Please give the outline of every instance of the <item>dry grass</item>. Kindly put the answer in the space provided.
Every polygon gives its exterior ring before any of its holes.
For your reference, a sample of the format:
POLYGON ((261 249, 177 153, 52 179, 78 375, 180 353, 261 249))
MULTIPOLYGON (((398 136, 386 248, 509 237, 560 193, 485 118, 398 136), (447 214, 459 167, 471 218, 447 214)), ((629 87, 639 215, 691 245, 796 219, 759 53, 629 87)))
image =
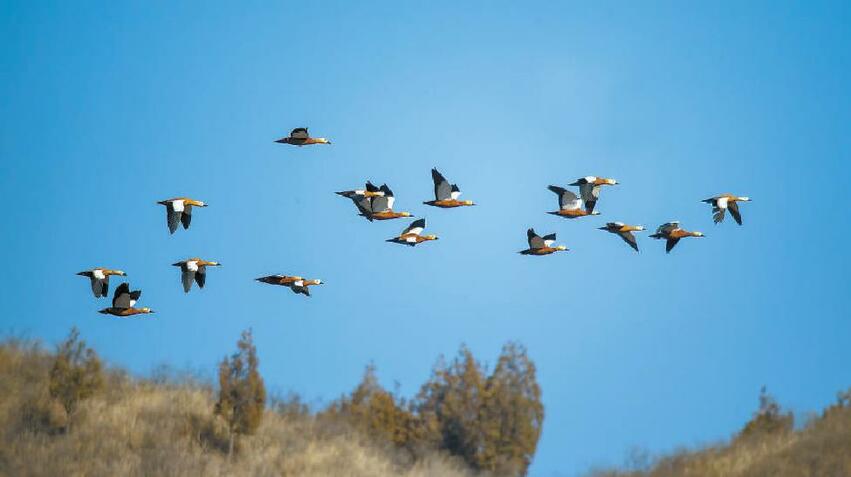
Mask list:
POLYGON ((851 476, 851 408, 846 400, 826 409, 822 415, 812 418, 802 429, 785 432, 762 433, 734 438, 728 443, 691 451, 685 450, 656 459, 647 469, 626 471, 616 470, 597 471, 592 473, 595 477, 668 477, 672 476, 693 477, 778 477, 851 476))
POLYGON ((102 475, 237 476, 291 475, 296 476, 467 476, 472 474, 461 462, 433 451, 412 462, 410 456, 397 455, 398 451, 379 446, 344 426, 320 421, 296 405, 280 406, 288 412, 266 411, 257 434, 239 439, 236 456, 229 463, 226 456, 227 432, 222 421, 213 416, 214 395, 211 387, 195 380, 137 380, 117 371, 109 371, 105 391, 81 403, 68 432, 61 431, 67 420, 63 410, 52 407, 47 388, 48 373, 53 360, 49 354, 33 343, 9 341, 0 345, 0 458, 0 475, 19 476, 98 476, 102 475))

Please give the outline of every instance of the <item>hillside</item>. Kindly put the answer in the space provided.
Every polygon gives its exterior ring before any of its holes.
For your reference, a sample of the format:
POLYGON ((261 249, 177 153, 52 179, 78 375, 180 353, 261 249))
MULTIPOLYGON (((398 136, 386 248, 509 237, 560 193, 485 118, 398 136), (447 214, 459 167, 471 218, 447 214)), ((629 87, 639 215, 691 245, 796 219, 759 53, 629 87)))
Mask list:
MULTIPOLYGON (((532 406, 532 428, 512 419, 515 410, 519 419, 527 418, 522 395, 509 393, 511 388, 537 391, 533 367, 515 345, 507 345, 490 377, 465 348, 449 366, 436 365, 435 374, 416 398, 406 401, 379 387, 373 368, 368 367, 361 385, 321 410, 311 410, 295 397, 262 399, 258 427, 236 436, 233 455, 229 457, 229 426, 218 410, 221 402, 220 385, 171 372, 161 372, 150 378, 136 378, 117 368, 105 369, 96 354, 74 332, 53 352, 32 341, 6 340, 0 346, 0 475, 146 475, 195 476, 199 475, 386 476, 473 476, 522 474, 531 459, 540 431, 542 408, 532 406), (510 433, 489 433, 493 423, 525 431, 531 445, 514 453, 511 446, 525 441, 510 433), (456 406, 473 419, 461 423, 450 410, 456 406), (501 362, 525 372, 502 371, 501 362), (462 397, 456 390, 476 391, 462 397), (525 376, 523 384, 514 379, 525 376)), ((239 343, 240 351, 253 347, 248 333, 239 343)), ((219 373, 233 362, 224 360, 219 373)))
POLYGON ((592 473, 593 477, 750 477, 755 476, 778 477, 851 476, 851 392, 839 393, 837 402, 799 426, 795 425, 793 414, 781 410, 779 405, 763 390, 758 411, 742 430, 725 443, 694 450, 683 450, 657 458, 643 468, 624 470, 600 470, 592 473))

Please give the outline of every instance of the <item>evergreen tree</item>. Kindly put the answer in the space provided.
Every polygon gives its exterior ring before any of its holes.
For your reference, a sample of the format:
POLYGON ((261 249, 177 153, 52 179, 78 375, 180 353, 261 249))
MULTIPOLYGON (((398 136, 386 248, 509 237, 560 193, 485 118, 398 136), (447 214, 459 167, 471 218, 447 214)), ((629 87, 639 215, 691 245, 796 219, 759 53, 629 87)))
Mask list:
POLYGON ((414 415, 407 407, 405 402, 396 398, 393 394, 387 391, 379 384, 375 371, 375 367, 371 365, 366 368, 360 383, 350 395, 342 398, 330 406, 325 412, 325 417, 334 417, 339 416, 365 435, 414 451, 416 446, 422 439, 422 428, 414 415))
POLYGON ((767 393, 765 386, 761 388, 759 399, 759 409, 738 435, 736 439, 746 439, 762 435, 783 433, 791 431, 794 425, 794 417, 791 412, 783 413, 781 408, 774 398, 774 397, 767 393))
POLYGON ((455 360, 448 367, 441 361, 435 366, 432 377, 422 388, 415 407, 425 428, 424 435, 432 440, 436 446, 462 458, 475 469, 493 472, 499 475, 525 475, 534 454, 540 434, 543 420, 543 406, 540 399, 540 389, 535 378, 535 367, 522 347, 509 342, 503 349, 493 373, 488 377, 469 349, 463 346, 455 360))
POLYGON ((70 426, 71 419, 77 409, 79 402, 90 397, 102 388, 104 382, 101 362, 94 350, 85 346, 85 342, 79 339, 79 331, 74 326, 65 341, 58 345, 55 359, 49 375, 49 395, 61 404, 67 416, 66 431, 70 426))
POLYGON ((243 332, 240 339, 237 343, 238 351, 229 358, 225 357, 219 365, 219 399, 215 406, 215 413, 226 420, 229 432, 228 459, 233 455, 235 436, 252 434, 260 425, 265 407, 266 393, 263 380, 258 371, 259 362, 250 329, 243 332))

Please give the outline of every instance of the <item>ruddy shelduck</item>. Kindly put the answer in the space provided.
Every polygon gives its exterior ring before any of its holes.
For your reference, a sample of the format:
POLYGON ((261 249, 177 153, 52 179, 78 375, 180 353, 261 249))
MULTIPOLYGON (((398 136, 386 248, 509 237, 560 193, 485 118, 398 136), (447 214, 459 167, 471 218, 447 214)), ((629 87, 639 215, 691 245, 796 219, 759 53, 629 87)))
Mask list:
POLYGON ((608 186, 617 185, 618 183, 615 179, 592 176, 587 176, 582 178, 577 179, 571 186, 579 186, 580 191, 580 195, 584 203, 586 209, 589 213, 593 212, 601 191, 601 186, 608 186))
POLYGON ((320 285, 325 283, 318 279, 307 280, 299 276, 279 275, 271 275, 258 278, 255 280, 269 284, 289 287, 294 293, 310 296, 309 286, 320 285))
POLYGON ((139 308, 134 307, 141 294, 141 290, 130 291, 129 284, 125 282, 116 287, 111 307, 100 310, 99 313, 122 317, 133 316, 133 315, 154 313, 154 311, 147 307, 139 308))
POLYGON ((438 240, 437 235, 422 235, 422 232, 426 226, 426 220, 423 218, 413 221, 408 227, 406 227, 399 236, 386 240, 388 242, 408 245, 412 247, 424 242, 429 241, 438 240))
POLYGON ((294 145, 299 147, 307 145, 320 144, 331 144, 331 141, 325 138, 317 137, 310 137, 308 130, 308 128, 301 127, 293 129, 288 137, 285 137, 275 141, 277 143, 294 145))
POLYGON ((450 184, 440 172, 435 167, 431 171, 434 187, 435 200, 427 201, 423 204, 443 208, 452 208, 476 205, 470 200, 459 200, 461 192, 456 184, 450 184))
POLYGON ((207 203, 188 198, 182 197, 159 201, 158 204, 166 206, 167 216, 167 223, 169 231, 172 235, 177 229, 179 223, 182 223, 184 229, 188 229, 190 225, 192 217, 192 210, 193 206, 198 207, 207 207, 207 203))
POLYGON ((98 267, 89 270, 80 272, 76 275, 88 277, 90 280, 93 293, 96 298, 108 296, 109 276, 113 275, 122 276, 126 276, 126 272, 119 270, 115 270, 98 267))
POLYGON ((174 263, 173 266, 180 267, 181 271, 181 280, 185 294, 189 292, 192 286, 193 280, 196 282, 199 288, 204 288, 206 279, 206 266, 222 266, 219 262, 205 260, 197 258, 191 258, 174 263))
POLYGON ((582 208, 583 204, 581 199, 574 193, 564 188, 557 186, 551 185, 547 188, 559 196, 559 210, 554 212, 547 212, 550 214, 571 219, 593 215, 599 215, 600 212, 582 208))
POLYGON ((348 197, 354 202, 359 211, 359 215, 364 217, 371 222, 374 220, 388 220, 407 217, 411 217, 410 212, 397 212, 392 210, 395 200, 392 190, 384 183, 377 191, 366 189, 371 195, 349 194, 347 193, 356 191, 349 191, 338 194, 348 197))
POLYGON ((681 228, 678 221, 672 221, 659 226, 654 234, 650 235, 651 238, 658 239, 666 239, 666 253, 669 253, 679 241, 681 239, 687 237, 704 237, 703 232, 689 231, 681 228))
POLYGON ((726 193, 701 201, 710 204, 712 207, 713 217, 715 224, 722 222, 725 217, 725 212, 728 210, 737 224, 742 225, 742 219, 737 202, 748 202, 752 200, 746 196, 736 196, 732 194, 726 193))
POLYGON ((639 249, 636 238, 633 232, 642 231, 646 229, 642 226, 628 225, 622 222, 609 222, 603 227, 599 227, 600 230, 603 230, 617 235, 632 248, 638 253, 639 249))
POLYGON ((372 181, 367 181, 364 189, 360 189, 345 191, 335 192, 337 194, 350 199, 367 198, 384 196, 384 192, 380 190, 381 189, 370 182, 372 181))
POLYGON ((552 246, 556 239, 556 234, 554 233, 540 237, 542 236, 537 235, 533 228, 527 229, 527 237, 529 248, 518 253, 525 255, 534 255, 539 256, 552 254, 553 252, 566 251, 569 249, 565 245, 552 246))

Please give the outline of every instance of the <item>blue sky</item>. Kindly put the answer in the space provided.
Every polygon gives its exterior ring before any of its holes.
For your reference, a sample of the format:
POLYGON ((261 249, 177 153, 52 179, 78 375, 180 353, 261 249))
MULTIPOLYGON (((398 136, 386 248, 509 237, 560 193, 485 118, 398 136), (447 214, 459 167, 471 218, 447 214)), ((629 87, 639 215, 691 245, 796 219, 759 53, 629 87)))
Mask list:
POLYGON ((847 219, 851 110, 851 11, 847 3, 707 2, 598 2, 527 6, 514 2, 379 3, 147 2, 3 2, 0 6, 0 199, 6 204, 0 256, 6 272, 0 280, 1 327, 54 343, 74 324, 105 358, 142 374, 164 362, 210 372, 246 327, 254 330, 264 376, 272 392, 295 391, 324 403, 353 388, 370 361, 390 388, 396 380, 407 397, 416 392, 439 354, 454 355, 462 342, 491 364, 504 341, 519 340, 536 362, 547 411, 532 475, 576 475, 596 465, 620 464, 635 446, 658 452, 727 438, 749 418, 763 383, 786 405, 800 412, 821 408, 848 385, 849 337, 847 219), (442 240, 412 249, 383 242, 404 227, 404 222, 367 223, 334 191, 357 187, 367 179, 390 184, 398 207, 424 217, 442 240), (104 317, 79 271, 95 266, 120 267, 144 293, 140 304, 159 311, 151 320, 121 320, 104 317), (622 185, 603 191, 599 217, 571 222, 544 214, 557 206, 548 184, 565 184, 585 174, 615 177, 622 185), (612 219, 654 227, 673 218, 707 234, 707 239, 683 241, 670 256, 642 233, 640 255, 597 227, 612 219), (430 168, 436 166, 480 207, 458 210, 431 209, 420 203, 431 198, 430 168), (210 207, 196 212, 191 230, 169 236, 158 200, 184 195, 209 202, 210 207), (713 225, 704 198, 728 191, 755 199, 741 208, 746 225, 713 225), (207 288, 184 295, 173 262, 194 255, 224 263, 209 273, 207 288), (325 280, 310 300, 251 280, 270 273, 297 273, 325 280), (528 226, 557 235, 572 251, 544 258, 519 256, 528 226), (332 139, 334 145, 298 149, 271 142, 298 125, 332 139))

